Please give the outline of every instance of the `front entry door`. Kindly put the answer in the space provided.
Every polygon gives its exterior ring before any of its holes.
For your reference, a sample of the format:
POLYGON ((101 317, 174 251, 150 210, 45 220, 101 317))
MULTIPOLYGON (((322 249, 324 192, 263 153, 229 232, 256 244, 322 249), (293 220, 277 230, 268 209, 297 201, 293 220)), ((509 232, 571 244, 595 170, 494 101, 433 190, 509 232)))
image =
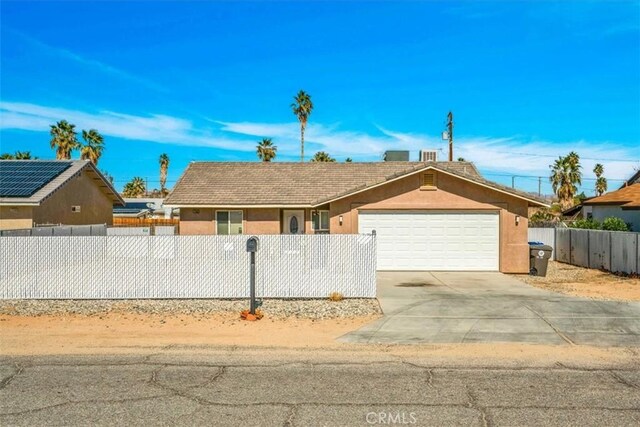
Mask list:
POLYGON ((283 234, 304 234, 304 210, 285 210, 283 213, 283 234))

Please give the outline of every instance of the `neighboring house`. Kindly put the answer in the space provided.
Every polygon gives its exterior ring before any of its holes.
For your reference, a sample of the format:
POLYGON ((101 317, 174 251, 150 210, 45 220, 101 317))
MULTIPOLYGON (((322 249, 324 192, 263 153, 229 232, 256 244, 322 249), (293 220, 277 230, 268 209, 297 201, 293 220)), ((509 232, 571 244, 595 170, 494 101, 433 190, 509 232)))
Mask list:
POLYGON ((640 168, 639 170, 635 172, 633 176, 626 181, 625 182, 620 188, 625 188, 623 187, 628 186, 634 184, 640 184, 640 168))
POLYGON ((114 205, 124 205, 124 201, 110 183, 89 161, 41 160, 0 160, 0 229, 20 229, 43 225, 54 225, 112 224, 112 210, 114 205))
POLYGON ((483 179, 473 164, 466 162, 294 163, 266 162, 236 163, 230 162, 193 162, 189 166, 164 203, 181 209, 180 234, 281 234, 324 233, 339 234, 376 232, 378 236, 378 270, 486 270, 525 273, 529 271, 529 253, 527 241, 527 215, 529 206, 547 206, 545 202, 525 193, 483 179))
POLYGON ((168 219, 172 218, 174 211, 170 208, 164 207, 164 199, 160 198, 124 198, 125 206, 114 206, 113 211, 113 216, 117 218, 151 218, 156 219, 161 218, 168 219))
POLYGON ((562 218, 565 220, 574 220, 582 218, 587 218, 586 212, 591 212, 590 208, 585 207, 585 202, 586 202, 593 198, 585 198, 581 203, 572 207, 562 211, 562 218))
POLYGON ((621 188, 621 189, 607 193, 601 196, 584 201, 584 210, 586 218, 592 218, 601 222, 608 217, 616 217, 620 218, 631 225, 633 231, 640 231, 640 183, 636 183, 621 188))

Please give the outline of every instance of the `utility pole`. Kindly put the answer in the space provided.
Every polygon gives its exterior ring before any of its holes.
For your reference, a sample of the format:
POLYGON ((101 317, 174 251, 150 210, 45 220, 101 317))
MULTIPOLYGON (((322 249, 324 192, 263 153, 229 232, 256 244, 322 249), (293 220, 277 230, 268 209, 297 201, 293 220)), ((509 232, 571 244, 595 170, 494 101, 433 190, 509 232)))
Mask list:
POLYGON ((515 177, 517 176, 513 175, 512 176, 512 188, 516 189, 515 188, 515 177))
POLYGON ((538 196, 541 197, 541 191, 542 177, 538 177, 538 196))
POLYGON ((447 116, 448 121, 447 123, 447 127, 449 146, 449 162, 453 162, 453 130, 454 126, 453 117, 453 113, 450 111, 447 116))

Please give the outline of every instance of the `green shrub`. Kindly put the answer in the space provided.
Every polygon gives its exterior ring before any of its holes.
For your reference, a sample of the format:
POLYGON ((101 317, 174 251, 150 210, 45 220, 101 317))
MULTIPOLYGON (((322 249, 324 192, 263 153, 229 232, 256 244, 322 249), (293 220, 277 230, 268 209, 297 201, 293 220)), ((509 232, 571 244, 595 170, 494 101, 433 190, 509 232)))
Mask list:
POLYGON ((536 225, 554 221, 556 217, 548 208, 542 208, 537 211, 530 217, 529 222, 530 226, 534 226, 536 225))
POLYGON ((573 222, 574 223, 570 226, 574 228, 585 229, 590 229, 597 230, 601 229, 601 227, 600 223, 596 220, 591 218, 587 219, 579 219, 573 222))
POLYGON ((603 220, 602 225, 602 230, 613 231, 629 231, 629 227, 621 218, 615 217, 608 217, 603 220))

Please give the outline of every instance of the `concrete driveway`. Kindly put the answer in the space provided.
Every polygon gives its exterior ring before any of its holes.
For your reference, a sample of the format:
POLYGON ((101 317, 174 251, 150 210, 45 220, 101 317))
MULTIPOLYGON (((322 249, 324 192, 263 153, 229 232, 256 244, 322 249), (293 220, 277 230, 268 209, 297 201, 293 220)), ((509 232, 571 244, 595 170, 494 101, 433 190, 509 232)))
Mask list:
POLYGON ((385 315, 380 319, 340 338, 342 342, 365 343, 393 343, 402 344, 425 343, 483 343, 498 342, 616 346, 640 346, 640 303, 630 303, 594 300, 568 296, 535 288, 510 276, 499 273, 469 272, 379 272, 378 277, 378 296, 385 315))

